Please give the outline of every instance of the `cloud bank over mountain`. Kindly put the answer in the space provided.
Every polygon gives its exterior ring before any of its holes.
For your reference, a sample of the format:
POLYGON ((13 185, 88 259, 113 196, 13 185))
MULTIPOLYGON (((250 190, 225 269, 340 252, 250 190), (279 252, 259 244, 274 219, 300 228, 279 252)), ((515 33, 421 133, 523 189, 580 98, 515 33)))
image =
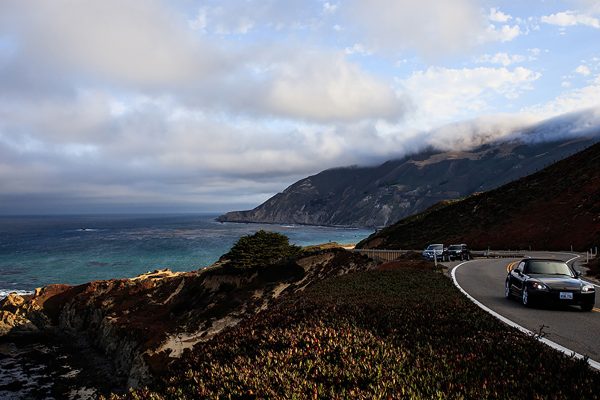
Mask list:
MULTIPOLYGON (((6 0, 0 18, 0 213, 26 213, 104 211, 193 211, 241 208, 261 202, 293 181, 326 168, 354 164, 373 164, 430 146, 468 146, 507 135, 536 122, 581 109, 597 110, 600 81, 600 56, 577 42, 579 36, 600 37, 593 22, 600 14, 595 2, 571 2, 562 7, 547 5, 512 7, 507 1, 494 4, 472 0, 446 2, 414 0, 365 2, 347 1, 181 2, 127 0, 33 2, 6 0), (556 56, 572 52, 573 63, 556 56)), ((589 111, 574 132, 597 123, 597 111, 589 111)))

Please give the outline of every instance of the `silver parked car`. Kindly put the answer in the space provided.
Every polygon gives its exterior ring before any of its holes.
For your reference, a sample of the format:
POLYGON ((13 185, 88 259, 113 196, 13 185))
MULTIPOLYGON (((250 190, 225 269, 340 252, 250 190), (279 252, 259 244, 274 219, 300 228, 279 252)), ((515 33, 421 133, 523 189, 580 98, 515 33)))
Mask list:
POLYGON ((423 252, 422 254, 424 258, 430 260, 434 260, 434 256, 439 262, 443 259, 444 251, 444 245, 442 244, 431 244, 427 246, 427 247, 423 252))

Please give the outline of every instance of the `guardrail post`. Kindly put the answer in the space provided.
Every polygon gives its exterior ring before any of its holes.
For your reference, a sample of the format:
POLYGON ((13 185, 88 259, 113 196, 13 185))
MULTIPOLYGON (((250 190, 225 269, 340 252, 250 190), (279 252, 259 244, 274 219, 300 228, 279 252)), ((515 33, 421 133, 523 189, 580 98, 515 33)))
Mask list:
POLYGON ((589 263, 589 253, 590 252, 586 251, 586 264, 589 263))

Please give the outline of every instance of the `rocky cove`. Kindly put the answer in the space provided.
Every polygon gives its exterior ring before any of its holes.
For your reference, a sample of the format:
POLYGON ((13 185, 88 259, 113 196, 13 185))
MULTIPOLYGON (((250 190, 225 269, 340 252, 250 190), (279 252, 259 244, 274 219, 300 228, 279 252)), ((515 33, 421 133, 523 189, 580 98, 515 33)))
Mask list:
POLYGON ((364 257, 339 249, 317 250, 303 252, 295 257, 267 265, 239 268, 225 258, 205 269, 175 274, 168 270, 158 270, 130 279, 96 281, 77 286, 52 285, 38 289, 31 295, 12 294, 0 301, 0 363, 2 370, 0 377, 0 394, 5 398, 92 398, 143 386, 162 374, 171 363, 197 344, 208 340, 290 294, 296 293, 326 278, 374 268, 373 262, 364 257))

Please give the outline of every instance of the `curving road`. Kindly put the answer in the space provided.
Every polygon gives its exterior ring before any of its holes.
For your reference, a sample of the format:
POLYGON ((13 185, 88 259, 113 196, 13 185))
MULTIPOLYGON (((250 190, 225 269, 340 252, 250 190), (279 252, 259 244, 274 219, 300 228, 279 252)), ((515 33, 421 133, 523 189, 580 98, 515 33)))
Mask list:
MULTIPOLYGON (((542 326, 546 338, 582 355, 586 355, 598 365, 600 361, 600 287, 596 286, 596 306, 592 312, 583 312, 577 307, 551 308, 527 308, 523 306, 516 300, 508 300, 504 298, 504 284, 507 272, 507 264, 521 259, 506 259, 479 259, 456 265, 449 265, 450 269, 456 268, 453 272, 457 283, 466 292, 480 303, 504 317, 533 332, 539 332, 542 326)), ((527 254, 534 257, 556 258, 565 261, 573 259, 574 255, 569 253, 536 253, 527 254)))

